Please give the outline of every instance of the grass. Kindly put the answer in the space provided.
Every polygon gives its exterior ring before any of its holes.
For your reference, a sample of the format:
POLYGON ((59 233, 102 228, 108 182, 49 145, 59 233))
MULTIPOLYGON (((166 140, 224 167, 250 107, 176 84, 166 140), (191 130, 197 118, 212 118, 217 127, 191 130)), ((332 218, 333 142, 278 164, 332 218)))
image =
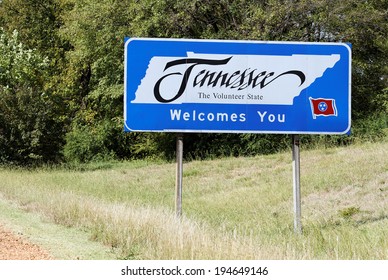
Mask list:
POLYGON ((98 242, 90 240, 90 233, 78 230, 74 228, 66 227, 57 224, 51 223, 35 213, 29 213, 17 208, 13 203, 5 200, 0 196, 0 223, 17 234, 27 238, 32 242, 37 244, 49 251, 52 257, 56 259, 69 260, 108 260, 116 257, 115 252, 98 242))
POLYGON ((177 219, 173 212, 174 202, 175 164, 169 163, 140 161, 111 163, 104 165, 90 165, 73 170, 57 168, 33 170, 0 169, 0 193, 4 199, 16 204, 18 208, 33 214, 38 214, 47 222, 55 223, 87 234, 91 240, 100 242, 109 247, 117 259, 388 259, 388 241, 385 237, 388 227, 388 142, 359 144, 347 147, 309 150, 301 150, 302 219, 304 230, 301 237, 293 233, 292 184, 291 152, 246 158, 231 158, 185 163, 183 185, 183 219, 177 219))

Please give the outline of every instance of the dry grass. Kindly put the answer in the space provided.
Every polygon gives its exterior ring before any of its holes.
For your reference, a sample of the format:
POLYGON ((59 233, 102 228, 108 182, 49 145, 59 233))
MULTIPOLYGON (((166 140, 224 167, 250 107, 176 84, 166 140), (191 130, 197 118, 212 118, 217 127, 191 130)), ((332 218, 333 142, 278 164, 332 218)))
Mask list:
POLYGON ((133 259, 388 259, 388 242, 385 236, 388 226, 388 142, 331 149, 304 151, 302 146, 301 161, 303 236, 293 234, 291 153, 287 153, 249 158, 230 158, 219 160, 190 162, 184 165, 183 219, 176 219, 173 212, 174 198, 175 165, 167 163, 131 162, 114 164, 108 169, 79 171, 53 170, 41 170, 33 171, 0 169, 0 193, 26 210, 43 214, 48 220, 89 232, 91 239, 98 240, 111 247, 117 254, 118 258, 133 259))

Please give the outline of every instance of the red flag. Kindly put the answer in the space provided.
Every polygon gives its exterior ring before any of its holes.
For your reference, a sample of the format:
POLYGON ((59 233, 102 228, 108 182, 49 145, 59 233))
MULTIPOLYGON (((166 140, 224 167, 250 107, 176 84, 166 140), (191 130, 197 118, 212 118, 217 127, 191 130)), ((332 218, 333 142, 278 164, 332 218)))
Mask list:
POLYGON ((322 98, 314 99, 310 97, 310 102, 312 111, 313 119, 315 119, 317 115, 318 116, 337 116, 337 111, 334 99, 326 99, 322 98))

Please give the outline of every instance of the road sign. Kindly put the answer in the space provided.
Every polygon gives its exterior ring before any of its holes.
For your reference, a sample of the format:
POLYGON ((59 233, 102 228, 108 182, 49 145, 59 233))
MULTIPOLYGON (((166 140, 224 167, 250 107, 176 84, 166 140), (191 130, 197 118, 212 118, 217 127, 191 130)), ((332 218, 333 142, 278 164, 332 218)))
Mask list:
POLYGON ((205 40, 133 38, 125 41, 125 88, 124 107, 125 131, 178 132, 271 133, 298 134, 343 134, 350 132, 351 70, 351 50, 349 45, 341 43, 317 43, 205 40))

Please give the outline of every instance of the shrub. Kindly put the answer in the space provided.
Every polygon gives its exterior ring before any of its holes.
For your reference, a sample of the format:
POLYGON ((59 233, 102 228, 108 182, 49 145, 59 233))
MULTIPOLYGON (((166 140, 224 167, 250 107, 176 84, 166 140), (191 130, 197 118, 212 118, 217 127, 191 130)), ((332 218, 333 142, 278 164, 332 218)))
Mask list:
POLYGON ((114 151, 109 150, 106 144, 111 135, 110 134, 109 124, 107 122, 103 122, 93 127, 78 125, 74 126, 72 130, 66 135, 66 144, 64 147, 64 157, 67 162, 78 163, 83 163, 91 161, 95 161, 106 160, 112 159, 116 157, 114 151))

